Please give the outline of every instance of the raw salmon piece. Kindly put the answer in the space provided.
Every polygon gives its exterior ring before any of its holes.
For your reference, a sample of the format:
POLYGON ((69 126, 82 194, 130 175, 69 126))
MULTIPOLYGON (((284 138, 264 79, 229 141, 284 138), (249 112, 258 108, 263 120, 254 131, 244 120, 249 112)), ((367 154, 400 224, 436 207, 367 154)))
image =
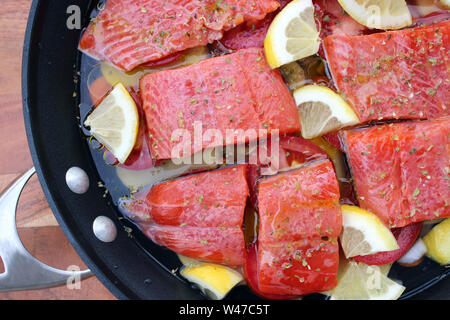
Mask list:
POLYGON ((158 60, 176 52, 210 43, 222 37, 223 31, 228 30, 247 20, 259 20, 264 18, 266 14, 277 9, 279 5, 276 0, 258 0, 254 1, 240 0, 163 0, 107 0, 104 9, 100 11, 97 17, 93 19, 81 38, 79 49, 94 58, 103 60, 123 70, 128 71, 139 65, 152 61, 158 60))
POLYGON ((332 163, 328 160, 322 160, 303 167, 261 180, 258 192, 259 215, 258 254, 258 287, 263 293, 300 295, 328 290, 336 285, 337 270, 339 259, 337 238, 341 232, 342 224, 342 218, 339 203, 339 188, 332 163))
POLYGON ((260 214, 259 237, 260 242, 296 241, 302 239, 339 236, 341 229, 341 217, 339 203, 339 188, 334 169, 330 161, 326 160, 304 167, 263 179, 259 182, 258 196, 259 216, 260 214))
POLYGON ((128 203, 123 203, 130 213, 129 217, 141 224, 148 224, 152 223, 161 225, 203 227, 233 227, 242 225, 244 211, 248 194, 248 188, 246 178, 246 165, 239 165, 228 168, 196 174, 161 183, 153 186, 142 194, 135 196, 136 200, 128 203))
POLYGON ((342 135, 358 199, 360 206, 378 215, 383 222, 391 228, 404 226, 416 222, 450 216, 450 208, 448 202, 450 198, 449 177, 450 165, 450 117, 441 119, 422 121, 398 123, 344 131, 342 135))
POLYGON ((160 160, 186 157, 207 148, 244 143, 264 137, 274 129, 278 129, 280 133, 299 132, 300 126, 296 104, 278 70, 271 70, 266 61, 262 49, 251 48, 241 50, 233 54, 207 59, 190 66, 173 70, 167 70, 147 75, 140 80, 140 88, 150 139, 152 156, 160 160), (203 135, 203 139, 198 139, 198 134, 203 135), (246 136, 245 131, 252 129, 246 136), (194 129, 197 122, 197 134, 194 129), (233 139, 228 139, 234 134, 233 139))
POLYGON ((246 178, 246 165, 239 165, 223 169, 206 172, 180 178, 153 186, 147 191, 139 194, 131 200, 123 200, 119 206, 126 215, 138 224, 146 235, 156 243, 188 257, 218 263, 222 263, 234 266, 243 264, 244 258, 244 236, 241 228, 248 195, 248 188, 246 178))
POLYGON ((173 251, 182 255, 193 258, 197 260, 223 264, 235 267, 243 265, 245 258, 245 248, 244 235, 240 227, 227 228, 221 227, 208 227, 204 228, 192 227, 178 227, 152 224, 143 226, 143 231, 152 241, 173 251))
POLYGON ((449 39, 450 20, 428 26, 362 36, 333 35, 324 39, 324 46, 328 62, 336 87, 348 100, 362 122, 386 119, 433 119, 449 115, 450 106, 449 55, 450 43, 449 39))
POLYGON ((290 241, 274 243, 260 243, 258 246, 258 282, 259 290, 265 293, 278 294, 303 295, 325 291, 334 288, 337 284, 337 275, 339 260, 339 246, 336 238, 325 240, 319 239, 307 239, 291 242, 290 241))

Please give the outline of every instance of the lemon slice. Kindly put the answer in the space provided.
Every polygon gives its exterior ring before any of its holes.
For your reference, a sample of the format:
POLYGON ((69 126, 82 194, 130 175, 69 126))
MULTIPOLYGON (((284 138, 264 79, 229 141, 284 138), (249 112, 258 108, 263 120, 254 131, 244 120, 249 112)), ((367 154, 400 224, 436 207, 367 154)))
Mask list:
POLYGON ((272 22, 268 30, 264 43, 264 47, 267 61, 272 68, 276 68, 282 65, 316 54, 319 50, 320 42, 319 34, 314 18, 314 7, 311 0, 294 0, 279 12, 272 22))
POLYGON ((412 17, 405 0, 338 0, 344 10, 354 19, 359 23, 370 28, 381 29, 385 30, 390 29, 398 29, 403 28, 412 24, 412 17))
POLYGON ((352 261, 348 261, 345 263, 340 263, 340 266, 338 274, 338 285, 333 289, 323 294, 329 295, 331 300, 395 300, 399 298, 405 289, 405 287, 388 278, 384 273, 383 269, 378 266, 370 266, 365 264, 352 261))
POLYGON ((438 0, 437 5, 439 8, 447 10, 450 10, 450 0, 438 0))
POLYGON ((201 263, 203 263, 198 260, 188 257, 185 256, 180 254, 177 254, 178 257, 181 263, 185 266, 189 266, 201 264, 201 263))
POLYGON ((355 257, 353 256, 373 254, 378 252, 395 250, 399 248, 395 238, 392 233, 381 221, 375 214, 355 206, 346 205, 342 205, 343 229, 340 236, 341 244, 346 258, 355 257))
POLYGON ((358 117, 348 103, 338 94, 327 87, 318 85, 306 85, 294 91, 294 97, 298 107, 302 131, 302 136, 306 139, 312 139, 325 134, 345 127, 354 125, 359 123, 358 117))
POLYGON ((191 282, 197 285, 206 295, 215 300, 221 300, 228 294, 233 287, 243 281, 243 276, 237 271, 231 268, 221 265, 209 263, 195 262, 195 260, 190 259, 183 261, 187 263, 180 272, 181 275, 191 282))
POLYGON ((423 239, 427 248, 427 256, 434 260, 442 265, 446 265, 450 264, 450 218, 447 218, 442 222, 435 226, 423 239))
POLYGON ((90 127, 90 134, 94 137, 110 151, 120 163, 124 163, 133 148, 136 141, 139 119, 137 107, 132 97, 122 83, 117 83, 110 92, 88 116, 83 124, 87 127, 90 127))

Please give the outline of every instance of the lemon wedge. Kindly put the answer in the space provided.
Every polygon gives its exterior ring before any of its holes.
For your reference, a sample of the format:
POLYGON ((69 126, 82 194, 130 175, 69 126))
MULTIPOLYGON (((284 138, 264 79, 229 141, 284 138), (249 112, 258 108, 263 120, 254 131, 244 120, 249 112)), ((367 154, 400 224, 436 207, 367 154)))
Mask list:
POLYGON ((330 300, 395 300, 399 298, 405 289, 405 287, 388 278, 385 274, 385 270, 379 266, 371 266, 361 263, 353 261, 347 261, 340 264, 338 275, 338 284, 334 289, 323 293, 330 296, 330 300))
POLYGON ((215 300, 221 300, 228 294, 233 287, 243 281, 243 276, 237 271, 231 268, 221 265, 209 263, 196 262, 195 260, 189 259, 186 265, 181 269, 180 274, 189 281, 197 285, 204 294, 215 300))
POLYGON ((318 85, 306 85, 294 91, 294 97, 298 107, 302 133, 303 138, 308 139, 312 139, 333 131, 349 126, 355 125, 359 123, 359 119, 349 104, 338 94, 327 87, 318 85))
POLYGON ((434 227, 428 234, 424 236, 423 240, 426 246, 427 250, 427 256, 442 265, 446 265, 450 264, 450 218, 449 217, 434 227))
POLYGON ((387 30, 390 29, 400 29, 412 24, 412 17, 405 0, 338 0, 344 10, 354 19, 359 23, 367 27, 371 28, 387 30))
POLYGON ((311 0, 293 0, 276 15, 269 28, 264 43, 264 47, 267 61, 272 68, 276 68, 282 65, 316 54, 319 50, 320 42, 319 33, 314 18, 314 7, 311 0))
POLYGON ((139 117, 137 107, 132 97, 122 83, 118 83, 113 88, 94 109, 87 117, 83 124, 90 129, 90 134, 108 149, 120 163, 124 163, 135 145, 138 131, 139 117))
POLYGON ((354 257, 355 256, 372 254, 383 251, 389 251, 398 249, 399 247, 395 238, 392 233, 381 221, 375 214, 355 206, 346 205, 342 205, 343 229, 340 236, 341 245, 343 249, 346 258, 354 257))

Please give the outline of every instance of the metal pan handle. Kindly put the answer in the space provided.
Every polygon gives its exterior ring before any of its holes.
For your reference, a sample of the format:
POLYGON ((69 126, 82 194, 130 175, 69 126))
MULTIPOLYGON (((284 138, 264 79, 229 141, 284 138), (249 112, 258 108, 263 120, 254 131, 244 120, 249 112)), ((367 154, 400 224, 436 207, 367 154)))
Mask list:
POLYGON ((17 204, 21 193, 26 183, 35 172, 35 168, 32 168, 13 183, 0 197, 0 255, 3 261, 5 269, 4 273, 0 274, 0 292, 8 291, 46 288, 60 285, 68 283, 74 279, 81 279, 92 275, 91 270, 76 271, 72 271, 56 269, 41 262, 32 256, 24 247, 18 235, 16 224, 16 214, 17 204))

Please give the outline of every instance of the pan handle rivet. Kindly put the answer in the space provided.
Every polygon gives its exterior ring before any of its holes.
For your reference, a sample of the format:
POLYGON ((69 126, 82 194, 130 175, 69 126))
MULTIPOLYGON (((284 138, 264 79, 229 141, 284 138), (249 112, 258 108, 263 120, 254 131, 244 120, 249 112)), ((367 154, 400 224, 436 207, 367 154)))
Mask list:
POLYGON ((79 194, 83 194, 88 191, 89 185, 89 178, 86 172, 82 169, 78 167, 75 166, 68 169, 65 177, 67 185, 72 192, 79 194))
POLYGON ((113 221, 109 218, 105 216, 99 216, 94 220, 93 225, 93 231, 96 237, 100 240, 104 242, 110 242, 114 241, 117 235, 117 229, 113 221))

